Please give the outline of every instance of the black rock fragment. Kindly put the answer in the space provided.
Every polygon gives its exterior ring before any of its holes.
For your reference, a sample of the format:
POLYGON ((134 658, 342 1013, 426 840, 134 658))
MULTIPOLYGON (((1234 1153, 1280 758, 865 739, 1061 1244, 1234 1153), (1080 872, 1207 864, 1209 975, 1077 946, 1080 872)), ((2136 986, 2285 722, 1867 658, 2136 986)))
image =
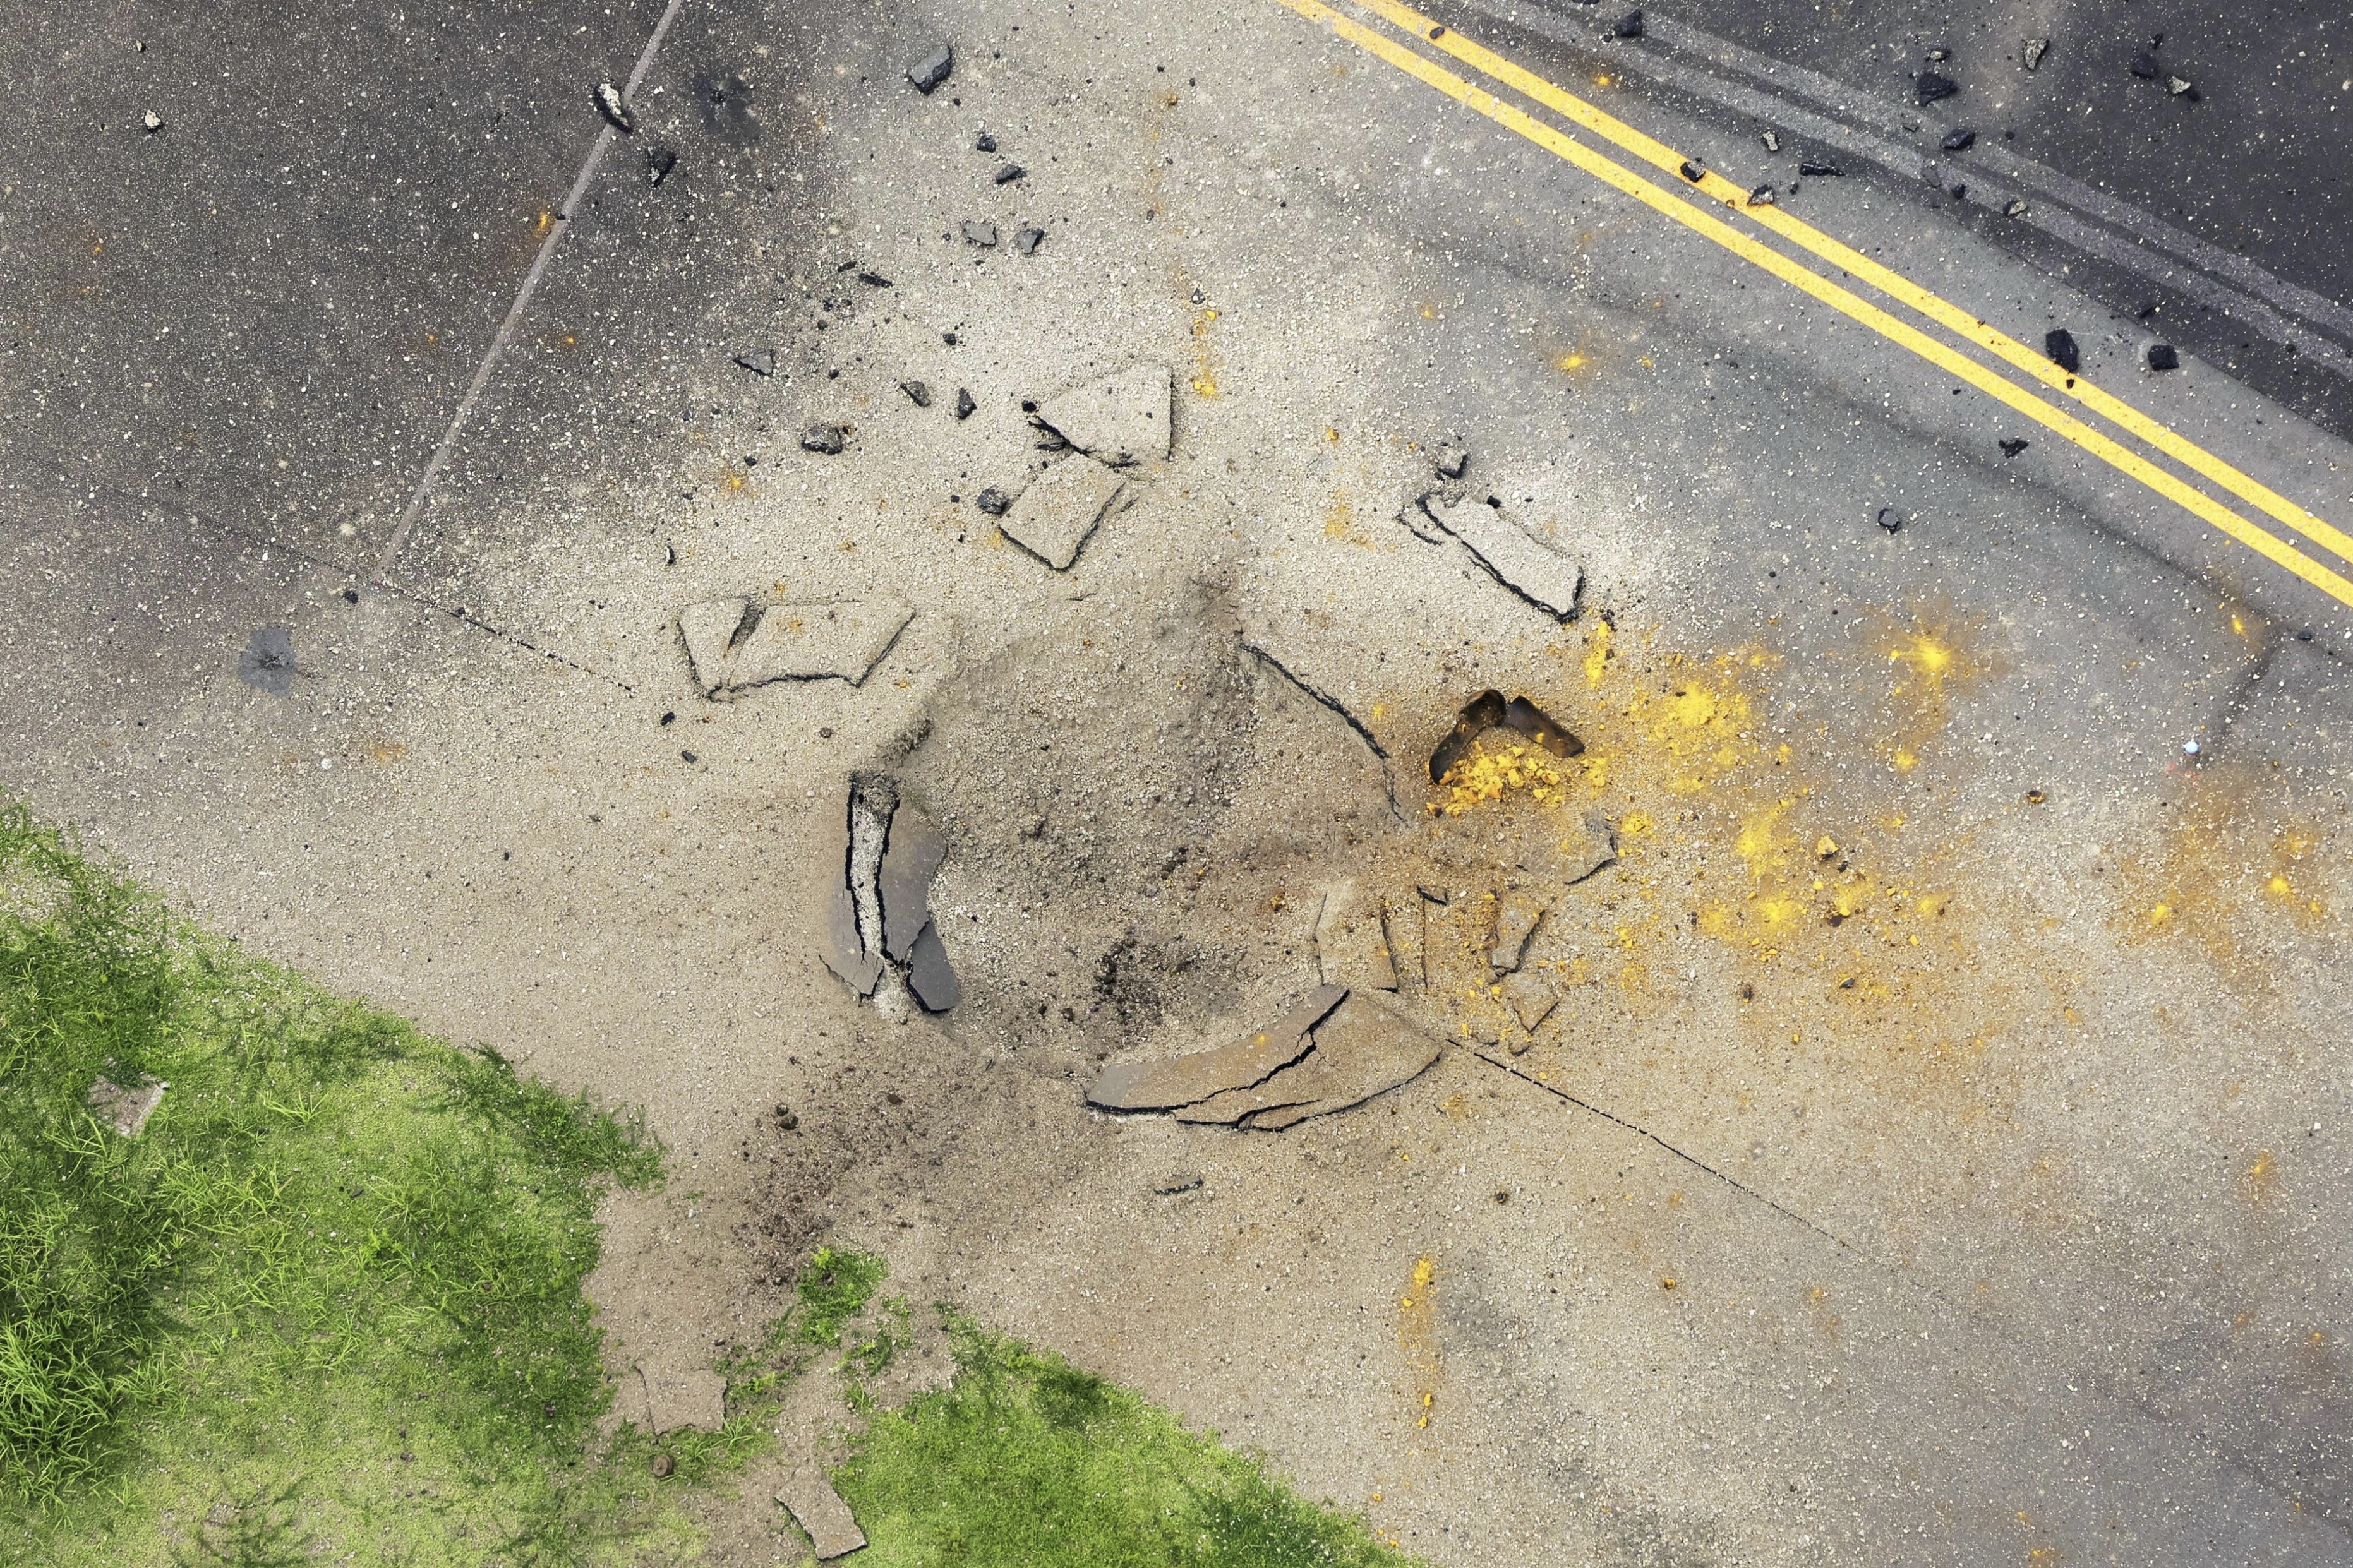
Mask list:
POLYGON ((634 111, 625 100, 620 89, 608 81, 599 83, 594 90, 594 101, 603 118, 616 130, 625 135, 633 134, 636 125, 634 111))
POLYGON ((2063 328, 2055 328, 2045 333, 2045 352, 2048 358, 2070 374, 2075 374, 2080 368, 2080 353, 2078 346, 2071 332, 2063 328))
POLYGON ((1025 227, 1016 232, 1013 237, 1012 244, 1017 252, 1025 256, 1033 254, 1045 237, 1043 230, 1034 227, 1025 227))
POLYGON ((1842 177, 1842 169, 1835 164, 1816 161, 1801 161, 1799 164, 1799 174, 1801 177, 1842 177))
POLYGON ((1771 184, 1764 184, 1748 192, 1746 205, 1752 206, 1778 205, 1775 189, 1771 184))
POLYGON ((1943 138, 1940 143, 1942 150, 1951 153, 1968 150, 1975 142, 1977 134, 1974 129, 1963 127, 1948 132, 1943 138))
POLYGON ((932 398, 926 384, 919 380, 910 380, 900 383, 901 389, 916 406, 927 408, 931 405, 932 398))
POLYGON ((955 407, 955 417, 960 421, 967 418, 976 411, 977 404, 967 389, 959 386, 955 407))
POLYGON ((841 426, 830 425, 816 425, 805 430, 800 438, 800 446, 805 450, 829 455, 837 455, 844 451, 845 433, 841 426))
POLYGON ((646 161, 647 175, 649 186, 659 186, 677 165, 677 154, 672 149, 657 145, 648 149, 646 161))
POLYGON ((862 270, 857 274, 858 280, 869 286, 887 289, 894 286, 888 278, 871 270, 862 270))
POLYGON ((1615 37, 1621 38, 1636 38, 1644 36, 1645 25, 1643 13, 1638 9, 1624 15, 1613 24, 1611 30, 1615 37))
POLYGON ((2151 343, 2145 352, 2144 360, 2148 370, 2158 372, 2171 371, 2179 368, 2180 363, 2178 352, 2174 346, 2167 343, 2151 343))
POLYGON ((953 68, 953 46, 944 43, 906 72, 907 79, 922 93, 928 96, 948 79, 953 68))
POLYGON ((2010 437, 1999 440, 1999 446, 2006 459, 2014 458, 2029 448, 2031 443, 2025 438, 2010 437))
POLYGON ((996 138, 989 132, 982 132, 976 140, 975 150, 984 153, 992 153, 997 151, 997 143, 996 138))
POLYGON ((1698 161, 1686 159, 1680 163, 1679 173, 1687 182, 1697 184, 1704 178, 1706 172, 1704 166, 1698 161))
POLYGON ((1959 90, 1959 84, 1951 79, 1935 71, 1923 71, 1916 79, 1917 102, 1924 107, 1954 95, 1959 90))
POLYGON ((1882 507, 1877 510, 1874 521, 1881 529, 1892 534, 1900 531, 1905 520, 1895 508, 1882 507))
POLYGON ((997 170, 994 177, 994 183, 1000 186, 1024 178, 1027 172, 1025 168, 1016 163, 1008 163, 997 170))
POLYGON ((976 499, 976 503, 981 511, 990 516, 1002 516, 1009 508, 1012 503, 1011 499, 992 485, 983 489, 976 499))
POLYGON ((2158 63, 2152 55, 2144 53, 2134 58, 2128 67, 2131 75, 2141 79, 2155 80, 2160 72, 2158 63))
POLYGON ((773 376, 776 367, 776 355, 772 349, 745 350, 733 356, 733 363, 750 373, 762 377, 773 376))

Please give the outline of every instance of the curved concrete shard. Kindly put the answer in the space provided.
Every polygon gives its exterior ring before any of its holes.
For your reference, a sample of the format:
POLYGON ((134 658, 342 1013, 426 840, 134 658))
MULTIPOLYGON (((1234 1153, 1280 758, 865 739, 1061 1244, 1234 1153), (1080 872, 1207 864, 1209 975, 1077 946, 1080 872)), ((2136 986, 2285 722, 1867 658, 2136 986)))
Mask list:
POLYGON ((1147 362, 1135 363, 1108 377, 1082 382, 1040 404, 1035 417, 1077 449, 1109 464, 1123 466, 1152 458, 1166 459, 1171 450, 1172 374, 1167 365, 1147 362))
POLYGON ((1108 1066, 1088 1096, 1088 1103, 1103 1109, 1124 1110, 1169 1110, 1195 1103, 1227 1090, 1249 1088, 1305 1054, 1312 1046, 1311 1031, 1349 994, 1343 986, 1322 985, 1276 1024, 1225 1047, 1160 1061, 1115 1063, 1108 1066))
POLYGON ((1059 572, 1068 570, 1097 525, 1120 493, 1124 482, 1114 471, 1090 457, 1073 454, 1053 462, 1031 482, 1003 516, 999 525, 1008 537, 1059 572))
POLYGON ((1473 498, 1448 500, 1432 494, 1422 499, 1421 508, 1441 531, 1463 543, 1480 565, 1494 579, 1520 597, 1563 623, 1576 616, 1582 585, 1581 566, 1538 533, 1506 517, 1500 508, 1473 498))
POLYGON ((1223 1093, 1175 1112, 1177 1121, 1239 1125, 1258 1130, 1280 1130, 1311 1118, 1349 1109, 1415 1078, 1439 1058, 1440 1044, 1406 1020, 1394 1005, 1372 993, 1354 993, 1313 1032, 1314 1051, 1255 1086, 1223 1093))

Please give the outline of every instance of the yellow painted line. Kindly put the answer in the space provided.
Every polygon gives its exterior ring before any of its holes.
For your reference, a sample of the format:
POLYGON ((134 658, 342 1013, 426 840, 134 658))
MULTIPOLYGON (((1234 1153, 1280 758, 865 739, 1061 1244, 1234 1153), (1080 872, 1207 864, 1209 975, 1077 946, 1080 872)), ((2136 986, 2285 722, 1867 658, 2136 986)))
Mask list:
POLYGON ((1512 105, 1380 34, 1341 16, 1318 0, 1280 0, 1286 7, 1488 118, 1893 341, 2078 446, 2348 606, 2353 606, 2353 583, 2100 432, 1896 318, 1512 105))
MULTIPOLYGON (((1773 205, 1747 207, 1746 189, 1719 174, 1708 173, 1696 187, 1752 220, 1846 271, 2088 407, 2146 443, 2343 558, 2353 562, 2353 539, 2161 423, 1910 279, 1773 205)), ((1478 70, 1680 179, 1684 156, 1556 85, 1395 0, 1358 0, 1368 9, 1430 41, 1478 70)))

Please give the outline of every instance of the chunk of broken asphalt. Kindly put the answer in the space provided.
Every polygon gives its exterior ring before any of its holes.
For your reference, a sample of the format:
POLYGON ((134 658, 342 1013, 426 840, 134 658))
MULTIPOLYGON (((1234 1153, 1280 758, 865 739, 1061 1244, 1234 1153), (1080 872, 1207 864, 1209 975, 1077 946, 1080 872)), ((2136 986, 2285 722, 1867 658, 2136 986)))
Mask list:
POLYGON ((1921 106, 1926 106, 1953 95, 1959 90, 1959 84, 1952 79, 1934 71, 1924 71, 1918 77, 1915 83, 1917 101, 1921 106))
POLYGON ((1036 227, 1025 227, 1016 232, 1012 242, 1015 249, 1020 254, 1026 256, 1033 254, 1045 237, 1044 231, 1036 227))
POLYGON ((1749 192, 1746 198, 1746 205, 1752 206, 1778 205, 1774 185, 1766 183, 1756 187, 1749 192))
POLYGON ((1682 177, 1690 183, 1697 184, 1703 180, 1706 172, 1704 166, 1696 160, 1686 159, 1682 162, 1679 167, 1679 172, 1682 177))
POLYGON ((1159 1061, 1113 1063, 1107 1066, 1087 1095, 1087 1102, 1101 1109, 1119 1110, 1174 1110, 1229 1090, 1254 1086, 1307 1053, 1314 1044, 1311 1032, 1348 996, 1346 989, 1325 984, 1272 1025, 1224 1047, 1159 1061))
POLYGON ((1124 485, 1118 472, 1083 454, 1074 453, 1055 460, 1022 493, 1003 516, 1000 527, 1007 536, 1058 571, 1067 570, 1124 485))
POLYGON ((953 46, 944 43, 906 71, 907 79, 927 97, 950 77, 953 67, 953 46))
POLYGON ((983 489, 976 498, 976 504, 982 512, 992 516, 1002 516, 1013 502, 997 487, 990 486, 983 489))
POLYGON ((2031 72, 2038 69, 2051 45, 2051 40, 2047 38, 2031 38, 2024 43, 2021 52, 2021 62, 2025 69, 2031 72))
POLYGON ((1618 38, 1634 38, 1643 37, 1645 30, 1644 14, 1639 9, 1630 12, 1619 18, 1612 26, 1612 32, 1618 38))
POLYGON ((845 433, 842 426, 831 425, 816 425, 806 429, 799 439, 802 449, 823 454, 837 455, 844 451, 845 433))
POLYGON ((1839 165, 1819 161, 1801 161, 1799 164, 1799 174, 1801 177, 1842 177, 1842 170, 1839 165))
POLYGON ((2174 346, 2167 343, 2150 343, 2144 352, 2144 363, 2149 370, 2158 372, 2177 370, 2180 363, 2178 352, 2174 346))
POLYGON ((835 1560, 862 1549, 868 1543, 851 1511, 820 1469, 809 1466, 793 1473, 775 1495, 810 1539, 815 1557, 821 1562, 835 1560))
POLYGON ((999 186, 1025 178, 1027 171, 1022 166, 1013 163, 1008 163, 997 170, 994 176, 994 183, 999 186))
POLYGON ((957 392, 955 409, 955 417, 960 421, 966 419, 976 411, 976 403, 967 389, 959 386, 957 392))
POLYGON ((594 91, 594 101, 600 114, 614 129, 625 135, 634 133, 636 123, 634 112, 626 101, 620 89, 610 82, 599 82, 594 91))
POLYGON ((992 134, 984 131, 977 137, 975 145, 976 151, 986 153, 992 153, 997 151, 997 142, 992 134))
POLYGON ((1075 448, 1108 464, 1119 466, 1170 456, 1173 377, 1167 365, 1153 362, 1137 362, 1109 376, 1081 382, 1039 403, 1034 416, 1038 424, 1053 432, 1075 448))
POLYGON ((931 919, 928 904, 929 889, 945 858, 945 842, 925 813, 903 799, 891 816, 878 875, 878 887, 883 927, 883 949, 889 958, 905 962, 923 929, 931 919))
POLYGON ((1418 1076, 1440 1055, 1439 1044, 1406 1020, 1392 999, 1369 993, 1351 993, 1312 1034, 1313 1051, 1255 1087, 1229 1091, 1175 1112, 1177 1121, 1231 1124, 1259 1131, 1278 1131, 1311 1118, 1352 1108, 1418 1076))
POLYGON ((1451 442, 1438 446, 1433 457, 1433 468, 1440 477, 1451 479, 1461 479, 1467 466, 1467 451, 1451 442))
POLYGON ((2006 458, 2013 458, 2030 447, 2031 443, 2026 438, 2000 438, 1998 444, 2006 458))
POLYGON ((2154 80, 2159 74, 2159 65, 2152 55, 2144 53, 2135 57, 2128 65, 2129 73, 2137 79, 2154 80))
POLYGON ((961 999, 960 984, 953 970, 934 922, 927 920, 913 946, 908 959, 908 985, 919 1003, 929 1012, 943 1013, 952 1010, 961 999))
POLYGON ((1941 140, 1940 146, 1945 152, 1960 152, 1968 150, 1975 142, 1976 132, 1969 128, 1957 128, 1947 132, 1941 140))
POLYGON ((918 407, 928 408, 933 401, 927 384, 920 380, 908 380, 900 383, 901 391, 918 407))
POLYGON ((776 355, 773 349, 745 350, 733 355, 733 363, 754 374, 765 377, 773 376, 776 367, 776 355))
POLYGON ((2165 79, 2166 89, 2169 95, 2178 97, 2187 95, 2195 100, 2197 96, 2193 83, 2189 79, 2175 76, 2168 76, 2165 79))
POLYGON ((1881 529, 1892 534, 1900 531, 1905 521, 1901 513, 1894 507, 1882 506, 1876 510, 1874 521, 1881 529))
POLYGON ((961 225, 962 235, 966 243, 982 247, 994 247, 997 243, 997 231, 994 224, 984 221, 965 220, 961 225))
POLYGON ((2045 333, 2045 352, 2048 358, 2070 374, 2077 373, 2080 366, 2080 354, 2078 345, 2069 331, 2063 328, 2054 328, 2045 333))
POLYGON ((1576 616, 1583 579, 1580 566, 1553 543, 1492 506, 1467 498, 1447 502, 1434 495, 1422 498, 1421 508, 1438 527, 1464 544, 1474 560, 1491 577, 1524 600, 1564 624, 1576 616))
POLYGON ((649 186, 659 186, 675 168, 677 162, 677 153, 670 148, 657 145, 648 149, 646 163, 648 179, 649 186))

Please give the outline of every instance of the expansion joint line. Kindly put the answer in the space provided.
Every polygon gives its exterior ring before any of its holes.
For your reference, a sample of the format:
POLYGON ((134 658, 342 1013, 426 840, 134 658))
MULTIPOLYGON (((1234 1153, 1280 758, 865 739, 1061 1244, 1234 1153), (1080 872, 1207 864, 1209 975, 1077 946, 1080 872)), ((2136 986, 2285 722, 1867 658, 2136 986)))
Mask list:
POLYGON ((1861 281, 1972 345, 2040 382, 2330 552, 2353 563, 2353 538, 2147 415, 1926 289, 1772 205, 1748 205, 1748 192, 1583 100, 1396 0, 1357 1, 1420 44, 1441 49, 1478 73, 1676 178, 1677 189, 1663 187, 1388 36, 1345 16, 1320 0, 1280 0, 1286 7, 1873 331, 2050 430, 2342 604, 2353 607, 2353 581, 2081 418, 1685 199, 1680 191, 1693 191, 1861 281))

